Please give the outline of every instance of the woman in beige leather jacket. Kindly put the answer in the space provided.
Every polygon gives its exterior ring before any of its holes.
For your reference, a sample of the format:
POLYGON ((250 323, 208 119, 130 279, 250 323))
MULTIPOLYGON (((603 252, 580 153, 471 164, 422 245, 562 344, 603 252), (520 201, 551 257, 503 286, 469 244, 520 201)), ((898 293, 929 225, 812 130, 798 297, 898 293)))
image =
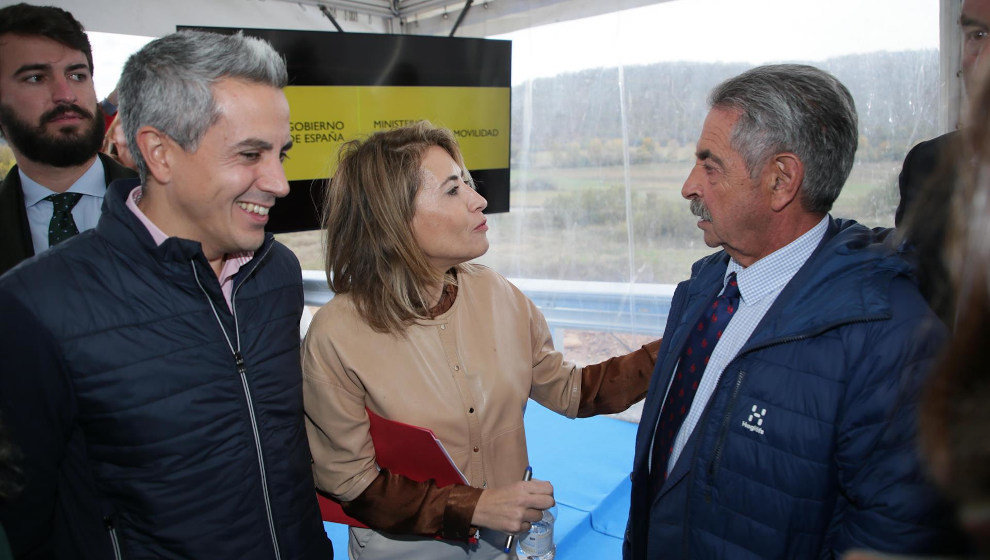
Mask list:
POLYGON ((303 346, 305 408, 317 486, 341 502, 345 512, 373 529, 350 528, 350 558, 383 559, 503 558, 504 533, 524 531, 554 502, 550 482, 519 480, 528 463, 522 418, 528 398, 570 418, 621 411, 645 395, 659 345, 659 340, 628 355, 579 369, 554 349, 547 323, 535 305, 505 278, 485 266, 465 264, 488 251, 485 199, 475 191, 456 142, 450 131, 422 122, 345 144, 337 172, 331 180, 324 210, 327 274, 335 297, 315 315, 303 346), (366 408, 385 418, 432 429, 470 485, 439 488, 431 482, 417 482, 378 467, 366 408))

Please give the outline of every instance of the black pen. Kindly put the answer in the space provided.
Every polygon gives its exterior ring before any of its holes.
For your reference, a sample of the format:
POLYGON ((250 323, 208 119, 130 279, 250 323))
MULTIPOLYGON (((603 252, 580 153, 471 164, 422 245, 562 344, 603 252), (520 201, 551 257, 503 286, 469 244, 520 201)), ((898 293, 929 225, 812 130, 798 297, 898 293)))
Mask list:
MULTIPOLYGON (((510 553, 512 549, 515 534, 509 534, 506 540, 504 548, 504 553, 510 553)), ((523 477, 523 481, 530 481, 532 477, 532 466, 527 466, 523 477)))

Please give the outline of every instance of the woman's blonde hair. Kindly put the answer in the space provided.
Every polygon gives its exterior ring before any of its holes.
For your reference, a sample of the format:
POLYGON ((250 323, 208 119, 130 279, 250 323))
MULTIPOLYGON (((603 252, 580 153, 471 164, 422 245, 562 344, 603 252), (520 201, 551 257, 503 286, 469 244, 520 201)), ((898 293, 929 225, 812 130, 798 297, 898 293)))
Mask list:
POLYGON ((375 331, 399 334, 410 324, 427 317, 429 305, 426 289, 444 281, 444 273, 433 268, 414 238, 411 225, 415 209, 414 201, 423 179, 421 164, 425 153, 432 145, 442 148, 464 169, 463 159, 453 134, 426 121, 420 121, 407 126, 374 133, 362 140, 353 140, 341 147, 337 171, 329 181, 322 216, 322 223, 325 230, 325 260, 329 286, 337 294, 350 293, 360 314, 375 331))

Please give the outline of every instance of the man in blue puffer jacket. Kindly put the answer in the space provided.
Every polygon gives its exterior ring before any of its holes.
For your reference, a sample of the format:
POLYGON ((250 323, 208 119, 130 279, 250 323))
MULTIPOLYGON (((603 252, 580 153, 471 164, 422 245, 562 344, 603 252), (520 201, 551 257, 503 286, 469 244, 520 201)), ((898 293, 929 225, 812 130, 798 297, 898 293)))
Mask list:
POLYGON ((0 407, 15 444, 20 448, 24 488, 18 498, 0 507, 0 519, 19 558, 197 558, 326 560, 333 557, 318 511, 303 420, 298 326, 303 304, 300 267, 295 257, 263 230, 271 206, 289 190, 281 162, 291 144, 284 61, 266 42, 237 35, 182 32, 151 42, 127 62, 120 83, 121 115, 142 179, 111 184, 98 226, 18 266, 0 279, 0 407))
POLYGON ((946 529, 951 520, 922 472, 915 450, 917 398, 929 365, 945 338, 944 326, 932 314, 910 277, 909 266, 881 242, 885 233, 827 215, 851 170, 858 140, 856 112, 849 91, 831 75, 809 66, 781 65, 755 68, 716 87, 697 147, 697 164, 682 188, 709 246, 724 249, 694 264, 691 278, 677 287, 637 437, 630 513, 624 550, 626 560, 673 558, 832 558, 853 547, 895 552, 932 552, 957 546, 946 529))

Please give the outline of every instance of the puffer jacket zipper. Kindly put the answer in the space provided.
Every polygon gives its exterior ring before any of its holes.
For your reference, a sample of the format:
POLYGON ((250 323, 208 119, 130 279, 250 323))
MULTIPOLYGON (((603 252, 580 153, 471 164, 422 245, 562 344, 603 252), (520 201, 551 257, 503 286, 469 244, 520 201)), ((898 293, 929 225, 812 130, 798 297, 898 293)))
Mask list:
MULTIPOLYGON (((707 503, 711 502, 714 477, 720 462, 725 441, 727 437, 736 400, 746 375, 746 371, 740 370, 735 383, 724 413, 718 436, 707 471, 707 482, 704 497, 707 503)), ((726 366, 726 370, 738 359, 747 354, 770 347, 807 339, 841 325, 870 322, 884 320, 885 316, 867 316, 859 318, 841 321, 818 329, 814 332, 790 336, 770 341, 748 348, 743 348, 731 362, 726 366)))
POLYGON ((730 426, 731 418, 738 396, 746 375, 745 370, 740 370, 738 374, 724 414, 722 420, 717 441, 707 473, 708 484, 706 486, 705 497, 706 503, 711 503, 711 490, 714 483, 714 476, 721 458, 724 444, 730 426))
POLYGON ((232 341, 220 317, 214 302, 200 280, 194 259, 190 261, 194 276, 198 286, 206 297, 216 320, 225 338, 234 359, 238 374, 240 378, 249 414, 262 484, 262 490, 269 528, 276 560, 281 560, 280 548, 275 528, 267 480, 265 462, 250 388, 246 376, 246 366, 243 356, 240 351, 240 341, 235 299, 238 290, 255 272, 263 259, 267 257, 273 245, 269 244, 265 251, 254 259, 254 265, 247 273, 241 283, 236 285, 231 296, 231 311, 234 321, 235 340, 232 341))

